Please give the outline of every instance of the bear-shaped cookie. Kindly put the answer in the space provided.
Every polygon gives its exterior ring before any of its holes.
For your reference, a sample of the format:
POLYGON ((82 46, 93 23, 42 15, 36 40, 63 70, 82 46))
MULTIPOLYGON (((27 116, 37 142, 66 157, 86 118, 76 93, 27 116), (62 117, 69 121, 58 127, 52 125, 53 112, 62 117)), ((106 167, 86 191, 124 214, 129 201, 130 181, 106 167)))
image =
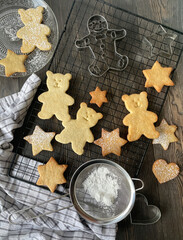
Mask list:
POLYGON ((48 41, 47 36, 51 34, 50 33, 51 31, 49 27, 43 24, 41 24, 43 17, 43 13, 42 15, 44 8, 40 6, 35 9, 31 8, 32 9, 23 10, 25 9, 19 9, 18 12, 21 18, 21 19, 25 26, 21 28, 17 31, 17 37, 21 39, 22 39, 22 43, 21 50, 22 53, 28 53, 32 52, 35 48, 36 47, 43 51, 46 51, 51 49, 51 45, 48 41))
POLYGON ((154 139, 159 137, 159 133, 155 128, 154 124, 158 119, 157 115, 151 111, 147 111, 148 105, 147 93, 146 92, 142 92, 139 94, 123 95, 122 98, 125 104, 125 106, 130 113, 126 116, 125 116, 123 120, 123 124, 128 127, 128 134, 127 139, 130 141, 134 141, 138 140, 141 136, 142 135, 146 136, 147 138, 154 139))
POLYGON ((99 15, 94 15, 90 17, 87 23, 87 26, 89 34, 81 39, 75 41, 76 47, 80 49, 85 48, 89 48, 93 56, 93 62, 89 65, 88 69, 91 74, 98 77, 103 75, 106 72, 111 69, 112 70, 122 71, 127 67, 128 63, 128 57, 124 55, 119 54, 116 49, 116 40, 123 39, 126 35, 126 30, 122 29, 108 29, 108 22, 103 16, 99 15))
POLYGON ((64 128, 64 129, 61 133, 56 135, 55 140, 63 144, 67 144, 70 143, 72 144, 72 148, 75 153, 79 155, 82 155, 84 151, 84 147, 86 143, 87 142, 91 143, 94 141, 94 137, 90 129, 92 127, 96 125, 99 119, 100 119, 104 116, 100 113, 97 113, 96 111, 91 108, 87 107, 86 103, 83 102, 80 104, 80 108, 77 113, 76 119, 71 119, 70 121, 62 123, 64 128))
POLYGON ((69 121, 70 119, 69 111, 68 106, 70 106, 74 104, 74 100, 71 96, 66 93, 69 87, 69 81, 71 80, 72 76, 72 75, 68 73, 64 75, 60 73, 53 74, 50 70, 46 72, 47 78, 47 82, 46 82, 48 89, 48 91, 41 94, 38 98, 38 100, 42 103, 43 103, 41 110, 38 114, 38 117, 42 119, 50 119, 54 114, 58 120, 63 121, 69 121))

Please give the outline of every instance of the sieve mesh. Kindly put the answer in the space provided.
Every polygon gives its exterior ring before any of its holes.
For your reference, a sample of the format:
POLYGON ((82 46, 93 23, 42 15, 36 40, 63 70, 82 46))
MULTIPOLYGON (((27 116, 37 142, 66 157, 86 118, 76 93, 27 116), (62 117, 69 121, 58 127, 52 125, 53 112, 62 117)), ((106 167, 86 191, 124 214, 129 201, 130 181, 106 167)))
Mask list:
MULTIPOLYGON (((101 220, 109 218, 116 218, 119 214, 121 215, 125 214, 125 213, 130 207, 134 192, 134 188, 131 185, 128 179, 126 174, 120 169, 114 166, 104 163, 96 163, 91 165, 90 165, 83 169, 76 179, 74 187, 74 194, 76 198, 77 203, 81 209, 85 212, 90 216, 98 220, 100 219, 101 220), (102 203, 103 202, 98 202, 89 194, 87 190, 85 191, 83 182, 88 178, 91 173, 97 169, 101 168, 99 167, 104 167, 108 169, 112 178, 115 176, 117 180, 119 187, 118 191, 118 195, 111 206, 108 206, 102 203)), ((101 176, 96 176, 99 177, 101 176)), ((94 181, 96 180, 95 178, 94 181)))

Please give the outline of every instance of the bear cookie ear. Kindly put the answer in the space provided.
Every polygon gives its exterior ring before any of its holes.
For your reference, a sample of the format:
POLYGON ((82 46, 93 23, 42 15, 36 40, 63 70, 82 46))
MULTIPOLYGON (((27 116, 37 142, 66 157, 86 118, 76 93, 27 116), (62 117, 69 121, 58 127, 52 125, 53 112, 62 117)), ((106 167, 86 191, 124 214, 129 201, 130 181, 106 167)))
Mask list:
POLYGON ((46 73, 47 77, 49 77, 53 76, 53 73, 51 71, 47 71, 46 73))
POLYGON ((84 102, 83 101, 80 105, 81 108, 86 107, 87 107, 87 104, 84 102))
POLYGON ((122 97, 122 101, 124 101, 125 102, 128 98, 130 96, 126 95, 123 95, 122 97))
POLYGON ((98 119, 102 119, 103 117, 104 116, 100 113, 97 113, 97 115, 98 119))
POLYGON ((39 12, 42 13, 44 9, 44 8, 40 6, 39 6, 35 9, 39 12))
POLYGON ((69 73, 68 73, 64 75, 65 80, 71 81, 70 80, 72 79, 72 75, 69 73))
POLYGON ((147 97, 147 92, 144 91, 140 93, 141 96, 146 97, 147 97))
POLYGON ((26 13, 26 10, 22 9, 18 9, 18 12, 20 16, 21 20, 24 24, 29 23, 27 22, 31 21, 32 18, 26 13))

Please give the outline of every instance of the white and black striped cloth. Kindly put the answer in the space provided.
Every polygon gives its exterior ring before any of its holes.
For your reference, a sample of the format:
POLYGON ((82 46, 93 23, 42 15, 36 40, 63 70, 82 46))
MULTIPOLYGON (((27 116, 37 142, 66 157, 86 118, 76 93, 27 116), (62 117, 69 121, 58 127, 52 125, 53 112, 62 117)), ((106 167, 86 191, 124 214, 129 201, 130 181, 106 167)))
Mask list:
MULTIPOLYGON (((13 147, 10 143, 13 138, 13 130, 21 126, 23 122, 24 118, 39 85, 41 81, 37 75, 33 74, 27 79, 20 92, 14 94, 0 99, 0 240, 8 240, 10 239, 15 240, 22 239, 20 240, 35 239, 33 240, 67 239, 76 240, 81 239, 87 240, 94 239, 108 239, 112 240, 115 239, 116 233, 116 223, 108 226, 99 226, 83 221, 79 216, 73 207, 34 220, 30 222, 23 221, 23 223, 14 225, 8 222, 8 218, 9 214, 30 205, 37 204, 57 196, 57 194, 52 194, 48 191, 44 189, 15 179, 8 176, 8 171, 14 154, 12 152, 13 147)), ((42 213, 43 211, 56 210, 61 207, 67 206, 71 204, 69 198, 65 198, 63 199, 59 199, 36 208, 34 214, 42 213)), ((33 211, 29 211, 19 220, 32 216, 33 211)), ((35 168, 35 161, 29 159, 35 168)), ((22 156, 19 156, 17 161, 22 160, 22 156)), ((63 187, 59 186, 59 191, 63 187)), ((25 157, 23 160, 26 161, 25 157)))

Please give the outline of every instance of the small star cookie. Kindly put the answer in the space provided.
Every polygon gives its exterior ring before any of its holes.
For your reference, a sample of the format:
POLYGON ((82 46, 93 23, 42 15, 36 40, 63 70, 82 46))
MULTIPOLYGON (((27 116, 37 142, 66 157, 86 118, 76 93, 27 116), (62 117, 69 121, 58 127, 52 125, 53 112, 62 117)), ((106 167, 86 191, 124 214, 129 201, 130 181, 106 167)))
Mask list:
POLYGON ((170 143, 175 142, 179 141, 178 140, 176 136, 174 134, 175 130, 176 132, 177 127, 174 125, 168 125, 168 124, 164 118, 161 122, 161 123, 157 128, 156 126, 156 130, 160 133, 159 137, 153 140, 153 144, 161 144, 161 145, 165 151, 166 150, 167 150, 170 143))
POLYGON ((59 165, 53 157, 51 157, 48 162, 44 165, 39 165, 38 167, 38 171, 40 176, 36 184, 39 185, 45 185, 49 188, 51 192, 54 192, 58 184, 61 184, 66 183, 66 180, 63 174, 67 168, 69 166, 67 165, 59 165))
POLYGON ((99 87, 96 87, 95 91, 92 91, 88 93, 91 95, 92 99, 91 98, 90 103, 94 103, 99 107, 101 107, 103 103, 107 103, 108 101, 106 97, 107 90, 106 92, 106 90, 102 91, 101 91, 99 87))
POLYGON ((25 140, 31 144, 32 144, 32 150, 33 156, 34 156, 40 153, 42 150, 53 151, 53 148, 50 142, 52 142, 51 141, 55 135, 55 132, 45 132, 38 126, 36 126, 34 130, 32 135, 26 136, 24 137, 24 141, 25 140))
POLYGON ((157 92, 161 92, 162 89, 164 85, 167 86, 173 86, 174 84, 172 80, 171 80, 169 76, 173 69, 172 67, 162 67, 158 61, 156 61, 152 67, 151 69, 147 69, 142 71, 144 75, 146 78, 145 86, 146 88, 150 87, 154 87, 155 88, 157 92))
POLYGON ((8 77, 12 75, 13 73, 18 72, 26 72, 26 69, 24 65, 24 61, 26 60, 28 56, 26 55, 18 55, 12 51, 8 49, 7 52, 7 54, 6 58, 0 60, 0 65, 3 65, 5 68, 5 75, 8 77))
POLYGON ((177 164, 173 163, 166 164, 168 163, 166 161, 162 159, 159 159, 155 161, 153 165, 152 170, 155 176, 159 182, 160 183, 164 183, 173 179, 178 176, 180 170, 177 164))
POLYGON ((121 152, 121 147, 127 143, 127 140, 124 139, 119 136, 119 128, 116 129, 110 132, 109 132, 102 128, 102 137, 94 141, 94 143, 102 148, 102 155, 105 156, 111 153, 115 154, 119 156, 120 156, 121 152))

